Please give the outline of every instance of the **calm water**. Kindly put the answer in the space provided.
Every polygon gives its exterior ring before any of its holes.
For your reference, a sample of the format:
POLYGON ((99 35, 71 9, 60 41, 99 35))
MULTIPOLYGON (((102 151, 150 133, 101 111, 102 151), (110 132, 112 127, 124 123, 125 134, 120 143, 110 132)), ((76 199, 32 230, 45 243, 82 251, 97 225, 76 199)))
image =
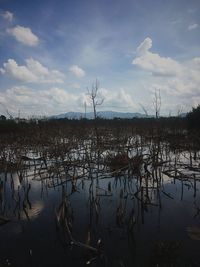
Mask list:
POLYGON ((34 174, 34 167, 29 167, 22 176, 18 173, 9 174, 0 173, 1 186, 0 203, 1 221, 0 230, 0 266, 123 266, 200 266, 200 193, 199 174, 189 172, 187 178, 187 170, 183 179, 175 179, 162 173, 162 178, 159 188, 149 182, 147 191, 144 181, 136 175, 130 174, 126 171, 108 176, 99 175, 99 177, 93 175, 93 183, 90 178, 78 179, 73 190, 71 182, 60 179, 52 179, 34 174), (79 242, 97 248, 99 243, 99 253, 94 253, 86 248, 75 245, 70 245, 70 240, 66 236, 65 229, 56 221, 56 214, 63 199, 67 200, 70 209, 71 231, 73 238, 79 242))

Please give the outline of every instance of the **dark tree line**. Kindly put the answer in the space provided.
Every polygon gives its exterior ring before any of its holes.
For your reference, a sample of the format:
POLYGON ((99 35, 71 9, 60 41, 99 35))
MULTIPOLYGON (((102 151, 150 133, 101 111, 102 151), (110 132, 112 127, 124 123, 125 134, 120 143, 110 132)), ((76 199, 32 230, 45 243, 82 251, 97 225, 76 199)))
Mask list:
POLYGON ((196 129, 200 129, 200 105, 196 106, 198 107, 192 109, 192 111, 187 114, 187 119, 189 128, 196 129))

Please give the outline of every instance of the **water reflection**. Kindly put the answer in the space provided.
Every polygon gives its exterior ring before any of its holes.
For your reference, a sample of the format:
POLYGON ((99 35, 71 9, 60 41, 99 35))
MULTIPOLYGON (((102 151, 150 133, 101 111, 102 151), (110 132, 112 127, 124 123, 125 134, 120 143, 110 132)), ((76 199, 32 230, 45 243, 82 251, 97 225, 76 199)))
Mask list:
POLYGON ((21 179, 19 175, 15 173, 15 174, 10 173, 5 177, 1 176, 1 183, 0 206, 0 211, 2 216, 13 217, 18 217, 18 219, 27 219, 29 220, 35 218, 40 214, 44 207, 43 201, 36 199, 32 189, 31 186, 35 187, 32 182, 27 179, 21 179))
POLYGON ((199 262, 197 250, 200 237, 199 218, 200 214, 199 191, 199 174, 198 159, 193 160, 192 165, 190 158, 186 152, 169 153, 163 150, 159 155, 149 152, 145 147, 145 156, 141 155, 141 150, 131 158, 123 153, 108 155, 108 151, 85 151, 68 156, 69 158, 60 159, 51 157, 45 163, 42 159, 26 160, 22 169, 12 172, 1 173, 0 180, 0 234, 2 242, 0 247, 4 264, 7 256, 11 265, 30 266, 47 266, 53 262, 63 267, 66 261, 72 266, 180 266, 184 263, 188 266, 194 266, 199 262), (16 245, 16 238, 21 246, 26 249, 22 252, 16 245), (15 253, 7 254, 15 245, 15 253))
POLYGON ((44 203, 41 201, 33 201, 31 204, 30 202, 26 204, 24 202, 24 208, 20 215, 21 219, 28 219, 28 220, 32 219, 36 219, 40 214, 44 208, 44 203))

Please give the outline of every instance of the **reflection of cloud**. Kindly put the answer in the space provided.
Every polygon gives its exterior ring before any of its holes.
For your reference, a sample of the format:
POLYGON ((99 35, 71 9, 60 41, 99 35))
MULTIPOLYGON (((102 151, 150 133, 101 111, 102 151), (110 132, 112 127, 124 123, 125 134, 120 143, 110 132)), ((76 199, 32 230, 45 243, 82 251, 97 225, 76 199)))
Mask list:
POLYGON ((30 219, 36 219, 41 213, 44 208, 44 203, 41 201, 38 200, 36 201, 31 202, 31 207, 30 209, 27 204, 26 206, 27 206, 25 210, 27 214, 27 216, 24 211, 23 209, 21 213, 21 218, 23 219, 27 219, 27 217, 30 219))
MULTIPOLYGON (((20 178, 18 174, 13 172, 12 176, 13 182, 13 187, 10 188, 10 194, 12 194, 12 198, 14 202, 14 204, 13 209, 14 209, 16 204, 16 201, 20 201, 20 216, 22 220, 33 219, 37 218, 40 215, 44 208, 44 202, 39 199, 34 201, 34 197, 30 197, 28 200, 26 197, 28 190, 33 193, 37 192, 41 189, 41 185, 40 183, 31 181, 30 185, 29 183, 30 188, 29 189, 27 184, 26 187, 24 183, 24 182, 23 178, 20 184, 20 178), (25 204, 25 209, 23 209, 23 204, 25 204), (20 194, 20 200, 19 199, 18 194, 20 194), (14 200, 13 197, 13 193, 14 195, 14 200), (24 185, 25 187, 25 189, 24 190, 24 185), (15 189, 14 190, 14 191, 11 190, 15 189)), ((14 210, 13 211, 14 215, 17 211, 14 212, 14 210)), ((9 199, 8 197, 7 195, 7 199, 9 199)), ((9 186, 9 184, 6 185, 9 186)))
POLYGON ((13 179, 13 183, 15 191, 17 191, 17 190, 20 185, 19 177, 17 173, 13 173, 15 174, 12 174, 13 179))

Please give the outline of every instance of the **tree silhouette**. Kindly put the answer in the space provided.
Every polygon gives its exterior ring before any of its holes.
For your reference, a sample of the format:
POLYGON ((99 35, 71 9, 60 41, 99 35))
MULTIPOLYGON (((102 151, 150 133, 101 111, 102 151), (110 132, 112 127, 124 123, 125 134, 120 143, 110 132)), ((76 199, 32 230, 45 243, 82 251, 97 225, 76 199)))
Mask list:
POLYGON ((192 111, 187 114, 187 119, 189 128, 194 128, 198 129, 196 128, 200 129, 200 105, 196 106, 198 107, 192 109, 192 111))

